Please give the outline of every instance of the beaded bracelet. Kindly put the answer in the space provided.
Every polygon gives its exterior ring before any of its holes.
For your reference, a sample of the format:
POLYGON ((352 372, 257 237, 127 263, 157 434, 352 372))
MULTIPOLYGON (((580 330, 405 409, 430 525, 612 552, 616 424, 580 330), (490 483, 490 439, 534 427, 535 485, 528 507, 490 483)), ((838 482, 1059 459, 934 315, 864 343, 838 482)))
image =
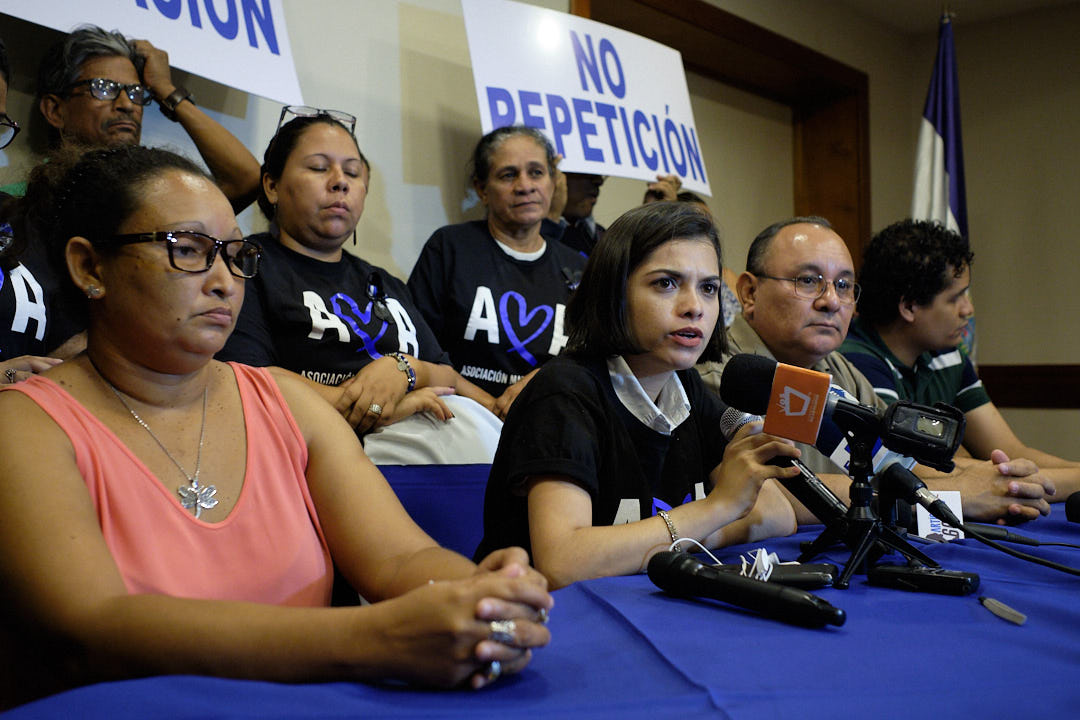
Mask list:
POLYGON ((416 373, 407 359, 402 353, 393 352, 386 355, 397 360, 397 369, 405 373, 407 377, 407 392, 414 390, 416 385, 416 373))

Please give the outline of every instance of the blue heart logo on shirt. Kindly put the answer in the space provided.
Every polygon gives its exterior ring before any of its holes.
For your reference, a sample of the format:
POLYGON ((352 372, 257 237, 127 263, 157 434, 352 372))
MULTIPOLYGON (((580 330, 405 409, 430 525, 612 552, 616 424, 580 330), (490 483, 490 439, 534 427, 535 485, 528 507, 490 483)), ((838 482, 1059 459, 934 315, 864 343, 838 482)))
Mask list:
POLYGON ((343 302, 366 327, 372 320, 373 301, 368 301, 365 310, 361 311, 357 303, 348 295, 344 293, 338 293, 331 297, 330 302, 334 314, 347 323, 361 341, 362 347, 357 352, 364 351, 374 360, 382 356, 375 348, 376 343, 386 332, 388 325, 386 321, 382 321, 377 334, 374 338, 362 330, 353 317, 346 313, 341 306, 343 302))
POLYGON ((554 311, 552 307, 547 305, 540 305, 528 311, 526 300, 523 295, 515 291, 508 291, 501 296, 499 304, 499 311, 503 329, 511 344, 511 348, 506 352, 516 352, 527 362, 534 367, 538 365, 537 359, 527 350, 526 345, 541 335, 551 323, 554 316, 554 311), (517 328, 524 333, 537 314, 541 313, 544 317, 538 329, 523 340, 519 339, 518 334, 510 320, 509 303, 511 299, 516 301, 518 308, 517 321, 517 328))

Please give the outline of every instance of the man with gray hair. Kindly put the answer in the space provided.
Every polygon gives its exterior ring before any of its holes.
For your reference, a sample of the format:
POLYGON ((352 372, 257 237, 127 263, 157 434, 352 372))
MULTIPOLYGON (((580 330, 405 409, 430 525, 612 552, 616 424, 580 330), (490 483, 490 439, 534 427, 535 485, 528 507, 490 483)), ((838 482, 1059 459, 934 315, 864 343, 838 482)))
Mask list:
MULTIPOLYGON (((705 363, 697 367, 706 385, 718 392, 723 368, 733 353, 759 354, 790 365, 828 373, 836 384, 863 404, 884 408, 872 385, 838 350, 847 333, 860 292, 849 250, 827 220, 819 217, 798 217, 773 224, 759 234, 748 249, 747 270, 738 277, 735 289, 744 310, 729 329, 729 351, 720 363, 705 363)), ((919 465, 915 470, 933 490, 959 490, 962 494, 965 516, 971 520, 1023 521, 1049 513, 1046 495, 1053 492, 1053 484, 1031 461, 998 454, 996 463, 957 458, 957 470, 945 475, 919 465)), ((841 497, 847 497, 850 481, 842 470, 812 446, 799 444, 803 460, 841 497)), ((800 513, 800 522, 810 521, 806 514, 800 513)))
POLYGON ((83 25, 48 50, 41 61, 38 77, 38 98, 40 111, 53 130, 54 142, 75 143, 91 147, 104 147, 140 143, 144 107, 156 100, 162 112, 168 119, 181 124, 195 145, 217 183, 237 211, 249 205, 255 196, 260 179, 260 164, 241 142, 196 105, 189 91, 173 83, 167 53, 145 40, 129 40, 117 31, 110 32, 93 25, 83 25))

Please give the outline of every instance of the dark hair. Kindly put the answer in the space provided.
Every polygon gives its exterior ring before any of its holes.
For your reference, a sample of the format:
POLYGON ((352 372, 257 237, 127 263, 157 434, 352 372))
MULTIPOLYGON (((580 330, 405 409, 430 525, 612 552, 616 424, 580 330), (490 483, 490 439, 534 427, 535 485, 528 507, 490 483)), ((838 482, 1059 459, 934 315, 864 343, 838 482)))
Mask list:
MULTIPOLYGON (((638 206, 619 217, 607 230, 590 255, 580 284, 568 302, 565 319, 569 337, 567 353, 589 357, 607 357, 640 353, 642 349, 635 344, 627 311, 627 291, 628 279, 632 272, 658 248, 671 240, 705 237, 715 249, 718 267, 723 268, 721 248, 717 231, 710 216, 692 204, 678 202, 655 202, 638 206)), ((727 347, 722 314, 718 312, 716 325, 700 361, 720 360, 727 347)))
POLYGON ((44 54, 39 65, 37 91, 38 99, 48 94, 63 95, 72 84, 77 81, 83 64, 92 58, 117 56, 129 58, 138 71, 140 64, 133 43, 117 31, 107 31, 95 25, 87 24, 79 27, 51 46, 44 54))
POLYGON ((683 191, 678 193, 676 197, 679 202, 696 203, 703 205, 707 205, 707 203, 697 194, 690 191, 683 191))
POLYGON ((937 222, 907 219, 895 223, 877 233, 866 248, 858 280, 862 290, 857 306, 860 317, 873 325, 887 325, 898 317, 900 301, 907 301, 926 306, 972 263, 974 256, 967 239, 937 222))
POLYGON ((815 224, 831 230, 832 226, 828 220, 819 216, 800 216, 774 223, 763 230, 756 236, 749 247, 746 266, 746 271, 755 275, 765 275, 764 259, 773 239, 785 227, 796 224, 815 224))
POLYGON ((93 243, 116 235, 120 226, 142 205, 143 187, 147 181, 169 170, 175 170, 212 181, 208 174, 190 160, 167 150, 133 145, 85 151, 69 150, 67 154, 59 154, 32 171, 27 190, 28 217, 32 231, 47 242, 51 260, 58 269, 66 267, 64 256, 67 241, 74 236, 83 236, 93 243))
MULTIPOLYGON (((269 143, 264 153, 264 159, 260 172, 260 179, 265 175, 276 181, 280 179, 289 158, 305 131, 316 123, 339 127, 352 138, 364 167, 370 174, 370 164, 360 149, 356 139, 347 126, 328 115, 320 114, 312 116, 297 117, 281 126, 269 143)), ((274 220, 276 208, 269 200, 260 180, 257 201, 259 208, 268 219, 274 220)))
POLYGON ((3 41, 0 37, 0 75, 6 84, 10 84, 10 78, 11 72, 10 63, 5 43, 3 41))
MULTIPOLYGON (((22 197, 10 197, 5 199, 1 210, 3 219, 9 223, 13 231, 13 239, 10 246, 3 253, 4 267, 12 267, 29 245, 44 246, 51 266, 54 259, 48 247, 49 235, 56 222, 56 193, 67 171, 71 169, 89 148, 72 143, 54 150, 49 161, 35 166, 29 174, 26 192, 22 197)), ((66 266, 53 267, 53 273, 60 278, 67 277, 66 266)))
POLYGON ((556 153, 554 148, 543 132, 536 128, 519 125, 512 125, 498 128, 483 136, 475 147, 473 155, 471 179, 475 185, 484 186, 490 174, 492 158, 497 149, 509 138, 519 136, 527 137, 535 141, 545 154, 547 162, 549 175, 554 175, 556 153))

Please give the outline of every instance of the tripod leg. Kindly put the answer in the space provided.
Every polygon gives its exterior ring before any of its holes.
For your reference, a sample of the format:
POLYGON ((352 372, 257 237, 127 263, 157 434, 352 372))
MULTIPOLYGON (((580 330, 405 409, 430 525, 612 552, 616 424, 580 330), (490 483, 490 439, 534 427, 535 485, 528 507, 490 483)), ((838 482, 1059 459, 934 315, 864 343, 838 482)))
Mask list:
POLYGON ((880 524, 872 523, 864 528, 848 562, 839 576, 833 583, 833 587, 843 589, 848 587, 851 576, 864 562, 868 553, 875 545, 878 538, 878 531, 880 524))
POLYGON ((935 568, 940 567, 940 564, 913 546, 902 537, 895 531, 881 524, 878 530, 880 542, 898 552, 909 560, 917 560, 927 566, 935 568))
POLYGON ((829 548, 843 541, 847 533, 846 527, 841 527, 837 524, 826 527, 819 535, 816 539, 808 543, 804 543, 802 547, 802 552, 798 558, 798 562, 802 563, 820 554, 829 548))

